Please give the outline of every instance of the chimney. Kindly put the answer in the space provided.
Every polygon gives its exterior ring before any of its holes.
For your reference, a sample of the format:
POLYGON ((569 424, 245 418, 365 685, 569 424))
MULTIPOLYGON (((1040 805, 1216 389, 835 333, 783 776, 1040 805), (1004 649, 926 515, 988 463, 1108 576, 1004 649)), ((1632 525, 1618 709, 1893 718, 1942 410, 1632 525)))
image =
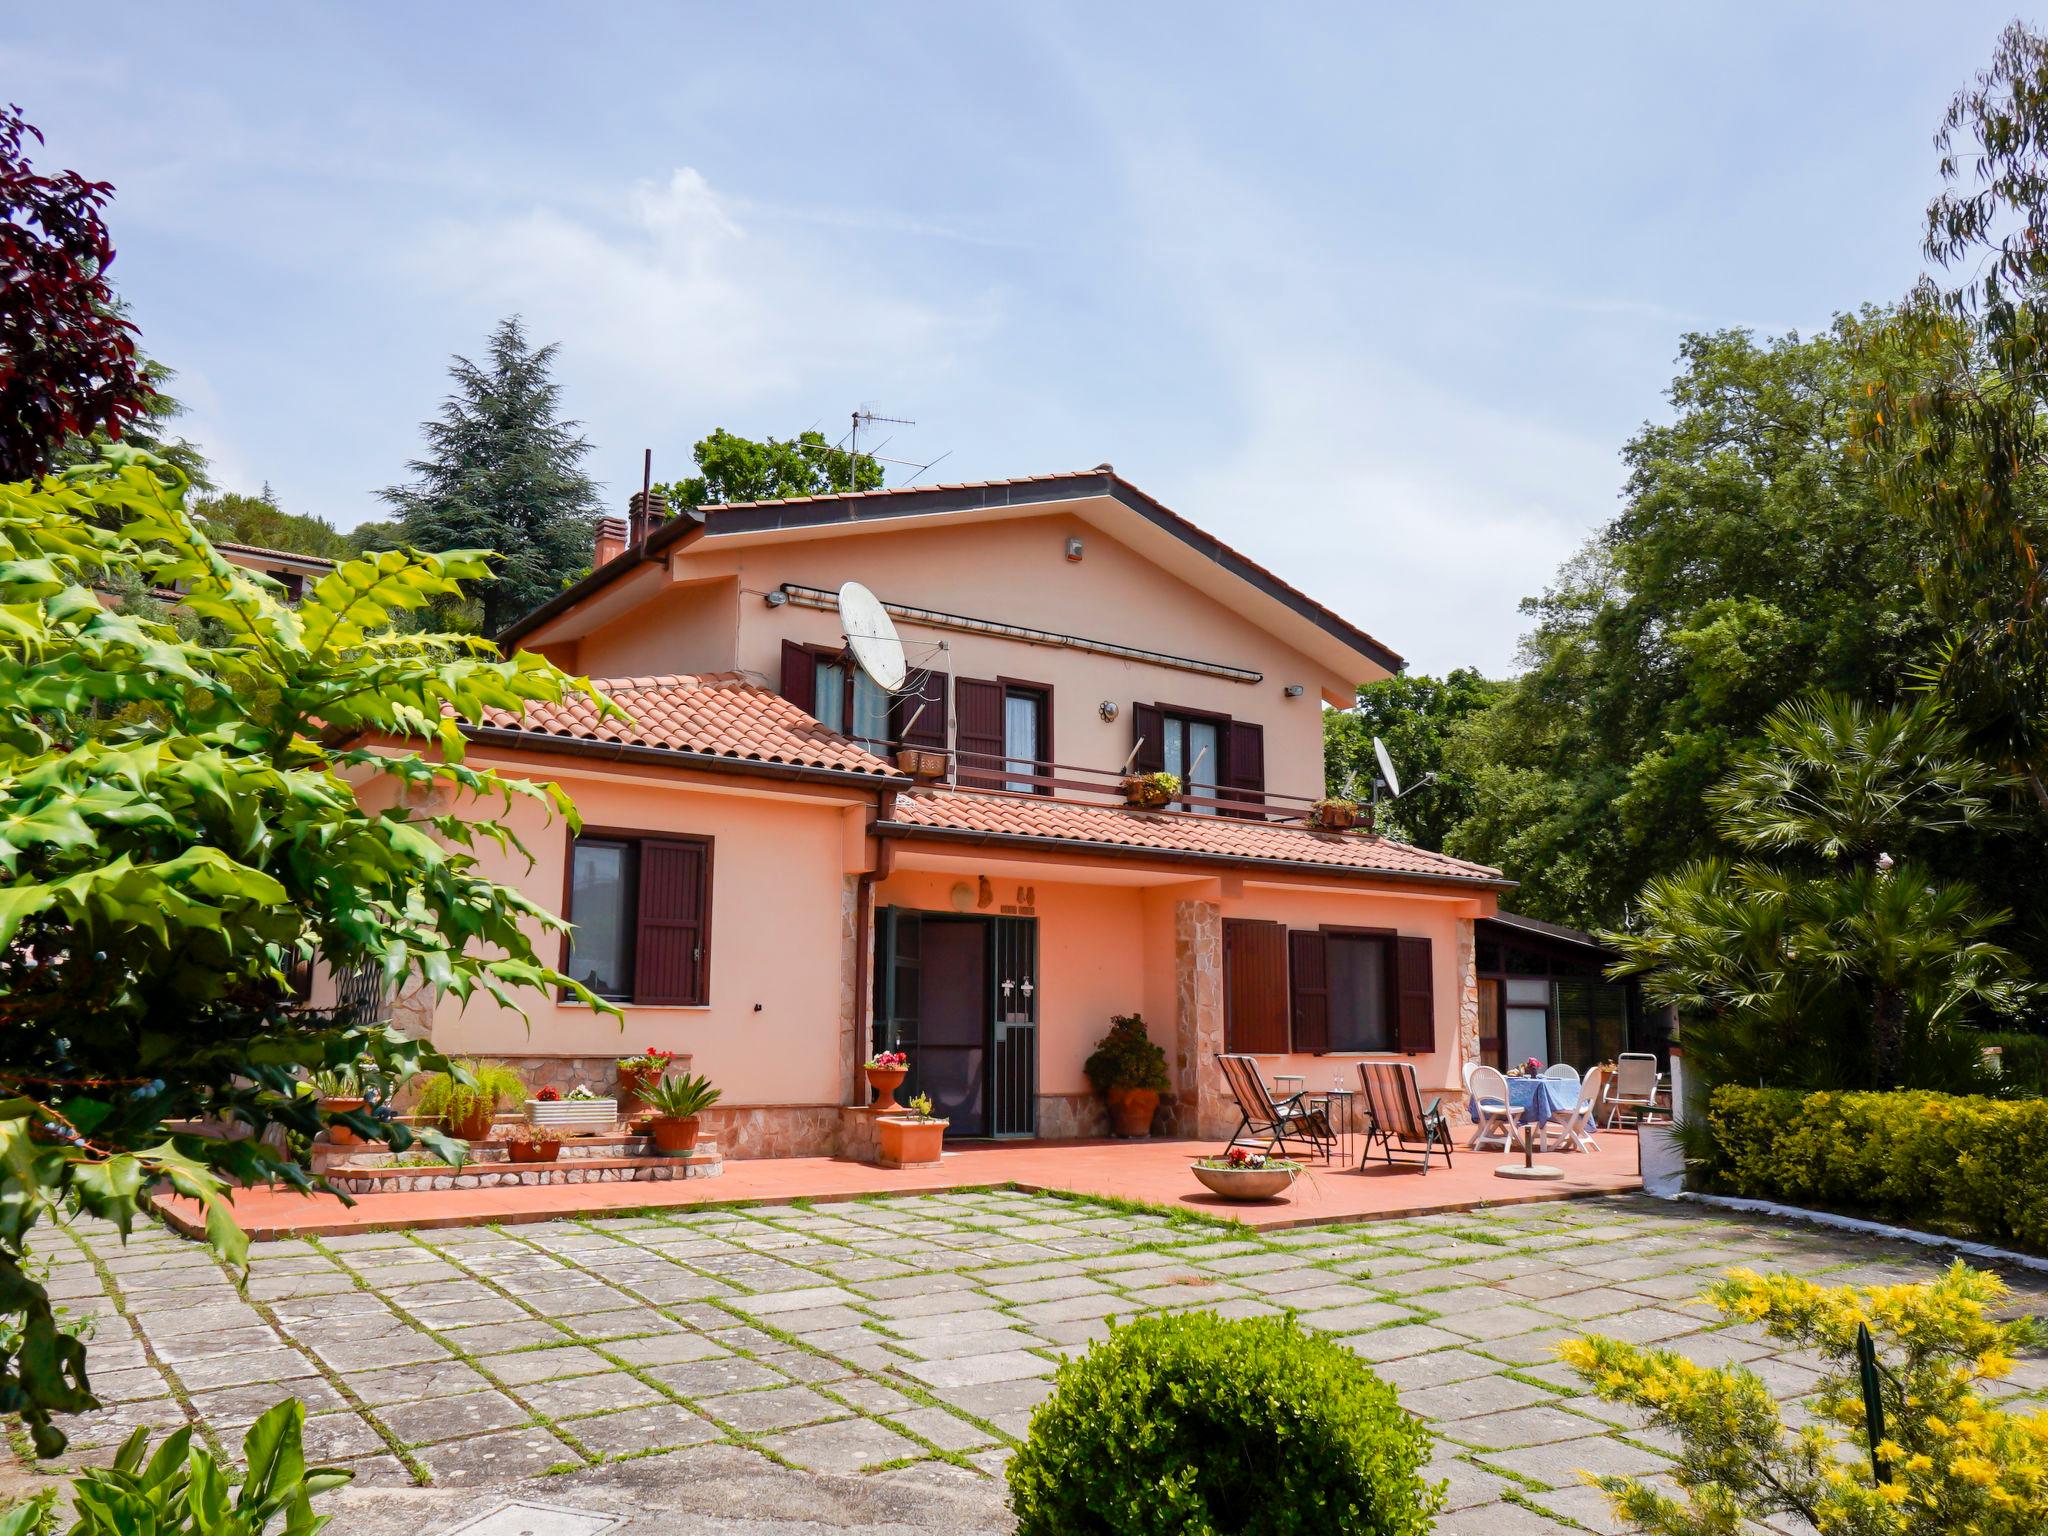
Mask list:
POLYGON ((624 552, 627 544, 627 524, 617 517, 605 517, 597 521, 593 561, 593 569, 601 567, 624 552))
POLYGON ((628 537, 634 543, 642 542, 667 520, 668 510, 665 495, 660 489, 643 489, 630 497, 627 521, 628 537))

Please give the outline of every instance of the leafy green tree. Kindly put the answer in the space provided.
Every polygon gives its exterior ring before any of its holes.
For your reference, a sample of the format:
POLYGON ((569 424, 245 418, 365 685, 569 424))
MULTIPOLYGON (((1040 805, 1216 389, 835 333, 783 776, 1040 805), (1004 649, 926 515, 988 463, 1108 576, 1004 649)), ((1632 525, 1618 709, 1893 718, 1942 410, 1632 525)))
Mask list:
POLYGON ((1442 678, 1403 674, 1358 688, 1356 708, 1325 715, 1325 780, 1330 792, 1364 800, 1378 772, 1371 745, 1375 735, 1384 741, 1407 789, 1414 790, 1399 801, 1382 803, 1378 829, 1426 848, 1441 850, 1446 836, 1471 815, 1471 785, 1446 771, 1446 746, 1457 723, 1487 708, 1509 690, 1509 685, 1488 680, 1472 669, 1456 669, 1442 678))
POLYGON ((193 504, 193 513, 213 540, 248 544, 333 559, 345 558, 356 552, 348 535, 339 532, 325 518, 283 511, 266 483, 261 494, 254 497, 238 493, 221 493, 203 498, 193 504))
POLYGON ((1860 453, 1855 421, 1865 397, 1865 339, 1882 316, 1844 317, 1822 335, 1759 340, 1740 330, 1685 337, 1670 423, 1644 426, 1623 452, 1629 474, 1622 511, 1541 596, 1524 604, 1535 625, 1524 641, 1521 673, 1497 704, 1455 724, 1443 749, 1446 775, 1464 786, 1459 823, 1444 835, 1444 851, 1498 865, 1519 882, 1518 910, 1582 926, 1617 922, 1646 879, 1724 850, 1704 795, 1757 740, 1759 724, 1775 706, 1817 687, 1886 703, 1899 699, 1934 638, 1916 578, 1930 541, 1925 526, 1890 515, 1860 453))
POLYGON ((1918 1047, 1936 1052, 1956 1026, 1978 1016, 2013 1013, 2026 997, 2021 961, 1993 939, 2008 914, 1989 908, 1969 883, 1937 879, 1913 854, 1952 836, 1997 824, 2011 780, 1971 757, 1959 731, 1930 699, 1894 709, 1871 709, 1836 694, 1785 705, 1764 721, 1764 747, 1737 760, 1731 774, 1705 796, 1727 841, 1752 853, 1747 859, 1699 861, 1648 881, 1630 929, 1605 935, 1623 954, 1620 973, 1642 975, 1651 1000, 1679 1006, 1690 1055, 1697 1041, 1710 1079, 1802 1072, 1805 1085, 1901 1087, 1918 1047))
POLYGON ((351 554, 361 555, 402 547, 404 540, 401 525, 393 521, 365 521, 348 530, 345 536, 351 554))
MULTIPOLYGON (((194 489, 211 492, 216 488, 210 477, 210 464, 201 448, 175 430, 174 424, 188 412, 184 404, 168 391, 178 372, 142 353, 138 348, 135 359, 151 391, 138 413, 124 424, 119 441, 125 446, 155 454, 180 472, 194 489)), ((94 463, 115 441, 102 426, 90 431, 69 437, 53 456, 52 467, 58 469, 94 463)), ((126 324, 128 305, 115 297, 109 309, 126 324)))
MULTIPOLYGON (((285 978, 317 955, 336 970, 362 965, 460 997, 548 987, 589 995, 538 957, 531 935, 563 925, 525 897, 480 875, 472 849, 519 845, 497 810, 531 797, 575 824, 561 791, 466 766, 460 724, 488 709, 597 693, 528 652, 506 659, 472 636, 391 632, 390 619, 446 599, 488 574, 489 555, 394 552, 338 566, 291 608, 275 583, 221 559, 193 520, 177 473, 124 447, 106 462, 37 483, 0 485, 0 1040, 0 1412, 21 1415, 43 1454, 63 1445, 50 1416, 93 1408, 84 1344, 62 1331, 23 1254, 34 1223, 86 1212, 131 1227, 158 1181, 203 1205, 210 1241, 238 1264, 246 1248, 225 1195, 234 1182, 311 1184, 307 1169, 260 1134, 273 1125, 309 1137, 323 1128, 307 1073, 366 1064, 397 1077, 450 1064, 392 1029, 298 1010, 285 978), (94 588, 182 586, 181 606, 208 628, 203 644, 156 620, 107 608, 94 588), (215 1140, 177 1127, 205 1120, 249 1129, 248 1137, 215 1140)), ((335 1117, 359 1133, 403 1148, 410 1133, 357 1111, 335 1117)))
POLYGON ((682 508, 880 488, 885 477, 880 462, 864 453, 855 459, 848 450, 831 446, 816 429, 803 431, 792 439, 751 440, 718 428, 694 445, 693 457, 700 473, 663 487, 671 507, 682 508))
POLYGON ((387 488, 380 496, 397 511, 403 542, 428 552, 490 547, 506 552, 497 580, 481 593, 483 629, 493 634, 556 593, 591 561, 598 504, 596 487, 580 466, 592 447, 577 431, 580 423, 559 418, 560 389, 550 376, 557 346, 530 346, 518 316, 502 320, 492 334, 484 364, 458 356, 450 367, 454 388, 437 419, 423 423, 429 455, 411 462, 412 484, 387 488))

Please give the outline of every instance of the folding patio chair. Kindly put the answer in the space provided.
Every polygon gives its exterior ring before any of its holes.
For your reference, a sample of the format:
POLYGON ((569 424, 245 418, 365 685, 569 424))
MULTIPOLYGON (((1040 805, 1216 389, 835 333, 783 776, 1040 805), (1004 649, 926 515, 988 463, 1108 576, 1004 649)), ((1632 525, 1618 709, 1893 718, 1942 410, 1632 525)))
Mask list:
POLYGON ((1567 1063, 1558 1062, 1546 1067, 1541 1075, 1548 1079, 1568 1083, 1572 1094, 1577 1095, 1582 1077, 1579 1071, 1567 1063))
POLYGON ((1596 1111, 1600 1104, 1607 1070, 1604 1066, 1595 1068, 1584 1080, 1576 1103, 1567 1109, 1562 1116, 1553 1120, 1546 1129, 1544 1150, 1549 1150, 1549 1132, 1556 1132, 1559 1147, 1569 1147, 1583 1153, 1599 1150, 1594 1137, 1596 1111))
POLYGON ((1448 1169, 1452 1162, 1450 1129, 1438 1096, 1424 1106, 1414 1065, 1406 1061, 1362 1061, 1357 1066, 1368 1111, 1365 1146, 1361 1155, 1360 1169, 1364 1168, 1376 1143, 1390 1166, 1395 1164, 1395 1153, 1420 1156, 1420 1169, 1426 1177, 1432 1153, 1440 1149, 1448 1169))
POLYGON ((1511 1104, 1508 1086, 1504 1075, 1494 1067, 1481 1065, 1473 1068, 1467 1076, 1467 1090, 1471 1103, 1474 1130, 1468 1146, 1473 1149, 1483 1149, 1488 1141, 1498 1137, 1501 1151, 1510 1150, 1522 1110, 1511 1104))
POLYGON ((1634 1111, 1639 1122, 1658 1107, 1659 1072, 1655 1055, 1647 1053, 1623 1053, 1618 1057, 1615 1085, 1605 1104, 1603 1126, 1612 1128, 1618 1115, 1625 1110, 1634 1111))
POLYGON ((1325 1110, 1308 1106, 1305 1091, 1276 1102, 1260 1076, 1255 1060, 1248 1055, 1216 1053, 1227 1085, 1241 1112, 1240 1124, 1226 1145, 1226 1150, 1239 1145, 1260 1145, 1265 1150, 1287 1153, 1290 1142, 1306 1145, 1313 1154, 1327 1159, 1335 1143, 1325 1110))

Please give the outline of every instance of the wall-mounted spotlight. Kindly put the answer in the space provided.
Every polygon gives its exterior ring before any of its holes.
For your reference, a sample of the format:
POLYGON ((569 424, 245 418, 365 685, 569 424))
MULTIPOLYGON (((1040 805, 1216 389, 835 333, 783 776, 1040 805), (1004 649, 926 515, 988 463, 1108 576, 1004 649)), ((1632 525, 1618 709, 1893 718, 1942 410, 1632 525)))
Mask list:
POLYGON ((778 608, 785 605, 788 601, 787 594, 779 590, 767 592, 764 599, 767 605, 773 608, 778 608))
POLYGON ((1066 559, 1071 562, 1079 562, 1084 558, 1085 548, 1083 540, 1079 537, 1069 537, 1065 544, 1065 551, 1066 559))
POLYGON ((1305 685, 1295 684, 1285 685, 1283 692, 1286 698, 1301 698, 1305 692, 1305 685))
POLYGON ((1104 699, 1098 706, 1100 716, 1105 722, 1114 721, 1119 713, 1119 706, 1116 701, 1104 699))

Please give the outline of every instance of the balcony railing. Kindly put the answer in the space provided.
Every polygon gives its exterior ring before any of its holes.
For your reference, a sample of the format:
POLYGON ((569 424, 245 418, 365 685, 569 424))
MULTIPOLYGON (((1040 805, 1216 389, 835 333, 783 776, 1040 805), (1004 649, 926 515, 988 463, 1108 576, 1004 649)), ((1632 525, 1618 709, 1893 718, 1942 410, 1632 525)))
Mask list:
MULTIPOLYGON (((1124 787, 1136 772, 1038 760, 1028 762, 992 754, 927 747, 902 748, 896 755, 898 765, 924 785, 982 794, 1015 795, 1021 798, 1051 798, 1068 803, 1124 806, 1133 804, 1124 787)), ((1196 786, 1173 797, 1166 805, 1141 807, 1168 813, 1215 816, 1285 824, 1310 822, 1315 798, 1271 791, 1239 789, 1226 786, 1196 786)))

